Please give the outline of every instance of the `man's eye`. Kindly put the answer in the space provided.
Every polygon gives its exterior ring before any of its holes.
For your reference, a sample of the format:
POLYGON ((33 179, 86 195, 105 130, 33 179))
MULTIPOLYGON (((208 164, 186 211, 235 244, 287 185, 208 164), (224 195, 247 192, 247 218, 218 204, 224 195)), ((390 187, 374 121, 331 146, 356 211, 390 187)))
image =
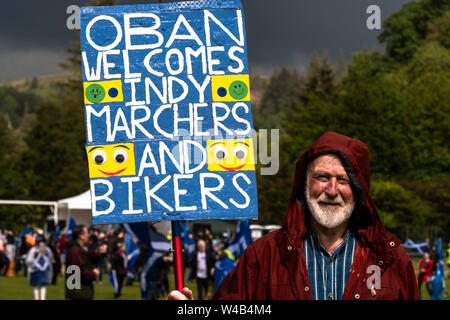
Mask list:
POLYGON ((316 177, 316 179, 322 182, 324 182, 328 181, 328 177, 324 175, 320 175, 316 177))
POLYGON ((338 182, 341 184, 349 184, 349 180, 344 178, 340 179, 338 179, 338 182))

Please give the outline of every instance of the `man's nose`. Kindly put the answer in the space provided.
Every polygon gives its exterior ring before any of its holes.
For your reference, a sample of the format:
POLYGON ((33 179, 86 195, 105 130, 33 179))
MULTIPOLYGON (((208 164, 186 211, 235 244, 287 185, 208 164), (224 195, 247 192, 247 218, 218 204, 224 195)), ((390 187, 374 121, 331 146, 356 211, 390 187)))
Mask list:
POLYGON ((337 197, 339 193, 338 189, 337 180, 335 177, 331 178, 326 187, 325 191, 328 197, 329 196, 331 198, 337 197))

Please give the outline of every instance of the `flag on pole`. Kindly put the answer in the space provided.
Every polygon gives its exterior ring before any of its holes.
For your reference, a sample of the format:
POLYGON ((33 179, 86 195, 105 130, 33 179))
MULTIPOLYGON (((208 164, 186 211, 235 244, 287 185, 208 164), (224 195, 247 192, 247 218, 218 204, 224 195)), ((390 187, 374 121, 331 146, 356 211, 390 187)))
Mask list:
POLYGON ((181 236, 185 250, 187 250, 190 259, 192 259, 194 255, 195 247, 195 241, 194 239, 189 237, 190 231, 188 227, 183 222, 179 222, 181 226, 182 230, 181 232, 181 236))
POLYGON ((236 266, 236 262, 232 259, 230 257, 226 256, 215 263, 213 275, 214 280, 216 284, 215 291, 218 289, 222 281, 229 272, 236 266))
POLYGON ((59 226, 58 225, 55 229, 54 236, 56 238, 59 236, 60 232, 61 231, 59 226))
POLYGON ((67 232, 68 239, 71 239, 72 237, 72 229, 77 225, 75 219, 71 216, 70 218, 68 227, 67 232))
POLYGON ((431 281, 431 285, 430 300, 442 300, 442 290, 446 295, 446 291, 444 277, 444 268, 441 241, 440 237, 436 242, 435 247, 436 245, 436 251, 438 255, 438 265, 436 269, 433 274, 433 277, 428 281, 431 281))
POLYGON ((127 263, 127 268, 128 272, 127 277, 134 277, 134 265, 139 255, 139 248, 137 244, 136 244, 132 235, 127 233, 125 236, 125 241, 127 257, 128 265, 127 263))
POLYGON ((108 273, 108 278, 111 283, 113 287, 114 293, 117 294, 118 290, 118 282, 116 272, 116 270, 111 270, 109 274, 108 273))
POLYGON ((428 249, 428 243, 426 242, 415 242, 410 239, 409 239, 402 245, 406 248, 412 249, 413 250, 421 254, 425 253, 428 249))
POLYGON ((141 298, 142 300, 146 300, 149 294, 150 284, 151 281, 158 263, 165 253, 167 253, 171 247, 170 241, 163 235, 150 228, 146 222, 140 222, 136 223, 125 223, 124 226, 127 231, 137 238, 138 238, 141 243, 149 248, 145 260, 146 262, 143 268, 140 276, 141 298))
POLYGON ((252 243, 251 233, 250 226, 250 220, 242 220, 238 223, 235 237, 227 248, 227 250, 233 254, 236 258, 240 258, 245 249, 252 243))
POLYGON ((436 245, 436 250, 438 254, 438 262, 439 262, 437 270, 442 278, 444 275, 444 269, 443 256, 442 251, 441 238, 439 238, 436 242, 435 247, 436 245))
POLYGON ((29 225, 27 225, 23 231, 22 232, 21 234, 20 232, 19 238, 21 238, 27 235, 27 234, 31 234, 31 229, 29 225))

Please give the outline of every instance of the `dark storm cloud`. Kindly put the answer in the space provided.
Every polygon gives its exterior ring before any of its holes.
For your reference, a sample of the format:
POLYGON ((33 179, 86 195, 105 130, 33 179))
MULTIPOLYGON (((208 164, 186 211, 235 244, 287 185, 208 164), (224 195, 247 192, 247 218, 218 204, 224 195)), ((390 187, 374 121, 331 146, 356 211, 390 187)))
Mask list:
MULTIPOLYGON (((366 26, 366 9, 371 3, 381 7, 382 21, 409 0, 253 0, 243 0, 248 44, 249 63, 253 71, 270 73, 273 69, 284 65, 301 68, 305 65, 315 51, 320 54, 327 50, 333 61, 341 49, 348 61, 351 53, 363 49, 384 48, 376 39, 380 31, 368 30, 366 26)), ((0 14, 0 80, 16 79, 38 75, 58 72, 57 63, 62 61, 67 57, 63 51, 69 41, 78 37, 78 33, 66 29, 67 7, 72 4, 83 6, 88 1, 76 0, 18 0, 3 2, 0 14)), ((137 1, 125 0, 119 4, 148 3, 155 3, 159 1, 137 1)))
POLYGON ((280 1, 258 0, 243 0, 244 4, 248 39, 249 62, 256 67, 268 69, 285 65, 302 67, 315 51, 321 54, 326 50, 334 61, 338 55, 341 49, 348 61, 352 52, 367 49, 383 48, 376 38, 380 32, 379 30, 369 30, 366 25, 366 21, 369 16, 366 12, 367 7, 373 4, 380 6, 382 21, 400 8, 407 0, 338 0, 318 0, 298 1, 286 0, 280 1))

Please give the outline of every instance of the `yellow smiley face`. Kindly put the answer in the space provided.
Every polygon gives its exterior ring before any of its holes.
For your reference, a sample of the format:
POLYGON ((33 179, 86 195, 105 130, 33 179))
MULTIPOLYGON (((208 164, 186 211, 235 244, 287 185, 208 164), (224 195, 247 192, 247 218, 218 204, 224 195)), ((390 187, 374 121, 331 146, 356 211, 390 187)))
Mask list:
POLYGON ((227 171, 250 170, 255 170, 255 164, 253 150, 253 139, 223 139, 219 140, 207 140, 208 168, 209 171, 227 171))
POLYGON ((134 145, 133 143, 124 143, 122 144, 91 146, 86 148, 88 158, 90 178, 118 176, 124 176, 135 175, 135 168, 134 145))

